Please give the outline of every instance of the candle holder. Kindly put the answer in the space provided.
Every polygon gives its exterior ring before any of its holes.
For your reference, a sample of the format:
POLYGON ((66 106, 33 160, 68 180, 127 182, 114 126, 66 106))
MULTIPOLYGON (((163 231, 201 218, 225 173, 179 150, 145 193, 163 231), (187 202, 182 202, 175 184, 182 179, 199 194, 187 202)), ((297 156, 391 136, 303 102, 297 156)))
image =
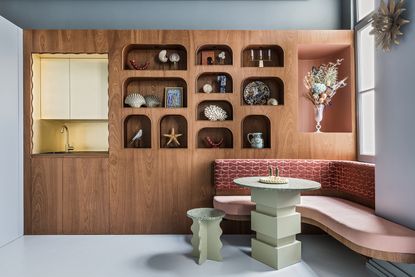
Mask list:
POLYGON ((252 49, 250 51, 250 60, 253 62, 258 62, 258 66, 259 68, 263 68, 264 66, 264 62, 268 62, 272 61, 272 58, 271 49, 268 49, 265 51, 266 55, 264 55, 264 50, 260 48, 261 49, 256 50, 252 49))

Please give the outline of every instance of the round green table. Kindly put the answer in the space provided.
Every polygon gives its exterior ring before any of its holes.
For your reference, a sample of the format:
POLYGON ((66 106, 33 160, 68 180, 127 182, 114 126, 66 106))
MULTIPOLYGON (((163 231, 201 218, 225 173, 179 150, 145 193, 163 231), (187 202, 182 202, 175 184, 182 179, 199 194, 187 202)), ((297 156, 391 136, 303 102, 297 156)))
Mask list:
POLYGON ((308 180, 293 178, 288 178, 288 184, 266 184, 258 182, 260 177, 246 177, 233 180, 237 185, 251 189, 251 201, 256 202, 256 209, 251 212, 251 229, 256 232, 256 237, 251 239, 252 253, 252 257, 276 269, 280 269, 301 261, 301 242, 296 240, 296 234, 301 233, 301 215, 296 212, 296 206, 301 200, 300 195, 301 191, 321 189, 321 185, 317 182, 308 180))

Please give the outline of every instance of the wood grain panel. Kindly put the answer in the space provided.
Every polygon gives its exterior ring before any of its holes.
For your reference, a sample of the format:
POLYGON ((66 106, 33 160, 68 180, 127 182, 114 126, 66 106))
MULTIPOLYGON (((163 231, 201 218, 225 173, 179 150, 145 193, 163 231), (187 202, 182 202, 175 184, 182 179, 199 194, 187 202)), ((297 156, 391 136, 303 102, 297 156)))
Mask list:
POLYGON ((108 166, 108 159, 104 158, 64 158, 63 163, 63 234, 105 234, 109 233, 109 201, 108 166))
POLYGON ((31 197, 31 214, 31 234, 62 234, 62 228, 62 168, 63 158, 38 157, 32 159, 31 170, 31 197))

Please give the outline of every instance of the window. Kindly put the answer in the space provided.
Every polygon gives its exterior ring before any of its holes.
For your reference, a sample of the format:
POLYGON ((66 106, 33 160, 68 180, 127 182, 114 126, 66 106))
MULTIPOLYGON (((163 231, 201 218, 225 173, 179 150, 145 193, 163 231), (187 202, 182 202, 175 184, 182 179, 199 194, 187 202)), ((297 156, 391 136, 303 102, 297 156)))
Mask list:
POLYGON ((364 0, 356 0, 356 10, 358 21, 356 25, 357 68, 357 100, 358 122, 358 160, 368 162, 374 162, 375 150, 375 69, 375 41, 373 35, 370 35, 371 28, 370 18, 371 14, 374 9, 374 1, 364 0))

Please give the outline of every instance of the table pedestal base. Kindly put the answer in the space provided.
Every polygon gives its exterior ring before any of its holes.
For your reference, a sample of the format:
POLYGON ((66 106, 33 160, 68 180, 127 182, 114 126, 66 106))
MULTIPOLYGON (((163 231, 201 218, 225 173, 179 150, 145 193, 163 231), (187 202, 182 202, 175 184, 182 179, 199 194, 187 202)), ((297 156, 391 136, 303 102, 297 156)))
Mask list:
POLYGON ((198 264, 202 264, 206 259, 218 261, 222 261, 222 257, 220 252, 222 247, 222 244, 220 240, 220 237, 222 233, 220 226, 221 219, 217 219, 208 221, 204 220, 194 220, 191 228, 193 235, 191 241, 193 248, 192 255, 196 257, 198 264))
POLYGON ((301 215, 295 211, 295 206, 300 203, 300 193, 295 191, 285 191, 258 189, 251 189, 251 200, 256 203, 256 210, 251 212, 251 229, 256 232, 256 238, 252 239, 252 257, 276 269, 280 269, 301 261, 301 242, 296 240, 295 235, 301 232, 301 215))

